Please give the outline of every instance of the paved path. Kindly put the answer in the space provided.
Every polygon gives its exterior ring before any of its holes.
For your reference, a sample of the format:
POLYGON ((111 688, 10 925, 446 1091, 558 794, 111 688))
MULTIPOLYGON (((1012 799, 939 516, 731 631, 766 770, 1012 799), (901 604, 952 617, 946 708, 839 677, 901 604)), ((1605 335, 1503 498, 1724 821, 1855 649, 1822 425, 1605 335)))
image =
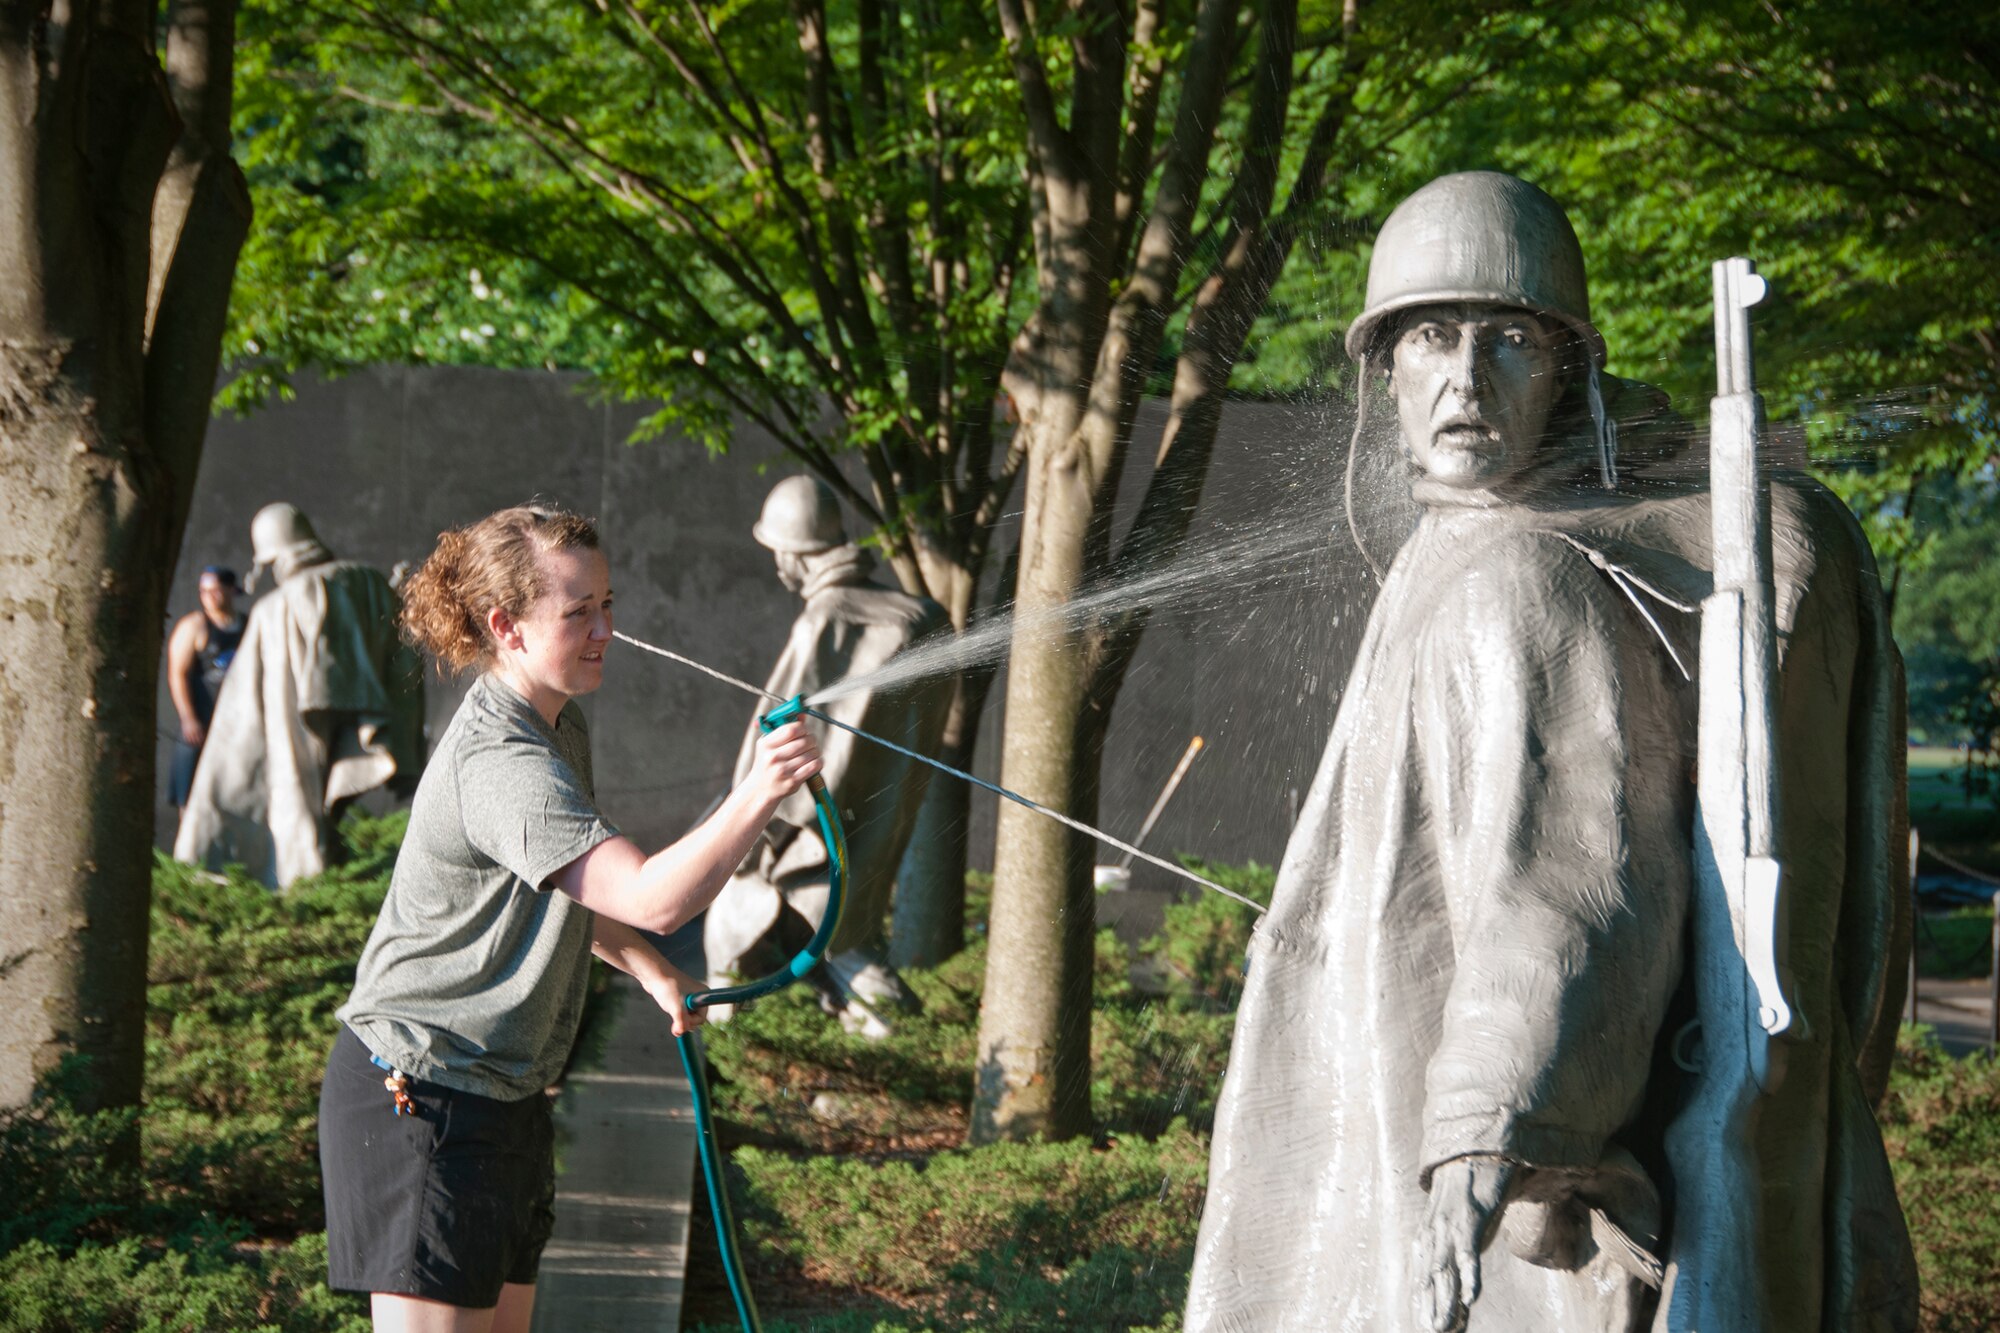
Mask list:
POLYGON ((675 1333, 679 1327, 695 1161, 692 1102, 669 1025, 637 985, 621 975, 613 980, 620 997, 607 1047, 596 1068, 571 1072, 557 1103, 558 1169, 555 1235, 541 1262, 534 1326, 538 1333, 675 1333))
POLYGON ((1960 1056, 1988 1046, 1991 1032, 1992 1003, 1990 979, 1955 980, 1920 978, 1918 988, 1918 1020, 1935 1028, 1941 1045, 1952 1054, 1960 1056))

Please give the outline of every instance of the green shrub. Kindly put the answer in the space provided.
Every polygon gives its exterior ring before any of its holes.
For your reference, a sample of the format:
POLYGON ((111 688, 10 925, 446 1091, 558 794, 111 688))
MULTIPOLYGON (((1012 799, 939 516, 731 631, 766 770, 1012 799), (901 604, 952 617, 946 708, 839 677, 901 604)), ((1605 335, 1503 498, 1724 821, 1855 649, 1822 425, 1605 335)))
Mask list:
POLYGON ((1932 1333, 1970 1333, 2000 1325, 2000 1211, 1993 1202, 2000 1197, 2000 1062, 1989 1052, 1954 1060, 1939 1047, 1928 1028, 1905 1027, 1899 1044, 1897 1064, 1879 1116, 1919 1264, 1925 1329, 1932 1333))
POLYGON ((1205 1139, 1176 1124, 1154 1141, 1118 1139, 1101 1148, 1083 1140, 1052 1144, 1007 1144, 937 1153, 922 1164, 790 1157, 746 1148, 734 1154, 749 1186, 743 1224, 748 1237, 813 1281, 891 1295, 940 1330, 1128 1329, 1156 1325, 1182 1302, 1200 1209, 1207 1151, 1205 1139))
POLYGON ((1124 1002, 1100 1006, 1094 1015, 1092 1106, 1097 1120, 1112 1132, 1153 1136, 1179 1118, 1205 1133, 1211 1127, 1233 1032, 1234 1013, 1168 998, 1135 997, 1124 1002))
POLYGON ((68 1253, 39 1241, 30 1241, 0 1259, 0 1333, 207 1333, 211 1330, 254 1330, 258 1333, 366 1333, 370 1326, 362 1298, 333 1293, 326 1288, 324 1236, 314 1235, 287 1247, 240 1256, 219 1243, 164 1250, 131 1237, 108 1245, 89 1244, 68 1253))
POLYGON ((88 1061, 73 1056, 42 1080, 28 1106, 0 1114, 0 1199, 6 1202, 0 1217, 0 1256, 28 1242, 67 1247, 87 1238, 109 1238, 129 1222, 140 1191, 125 1148, 137 1122, 137 1112, 129 1107, 91 1114, 75 1109, 88 1061))
POLYGON ((365 1301, 326 1290, 324 1237, 302 1233, 322 1225, 315 1121, 318 1084, 335 1019, 383 896, 405 819, 394 816, 344 825, 350 853, 344 865, 277 895, 238 874, 215 876, 160 858, 154 870, 144 1110, 85 1115, 74 1108, 83 1066, 70 1061, 45 1080, 32 1104, 0 1121, 0 1332, 270 1329, 277 1333, 359 1333, 366 1328, 365 1301), (119 1150, 136 1123, 141 1148, 136 1176, 119 1150))
POLYGON ((144 1125, 147 1172, 157 1199, 192 1212, 238 1217, 259 1236, 278 1237, 322 1226, 316 1131, 317 1089, 337 1023, 332 1014, 351 989, 356 965, 386 889, 398 822, 349 821, 370 851, 277 895, 241 875, 214 876, 162 858, 155 868, 144 1125))
POLYGON ((1992 959, 1993 907, 1969 906, 1946 913, 1920 913, 1916 919, 1915 938, 1920 976, 1953 979, 1983 978, 1991 975, 1992 959))
POLYGON ((807 987, 796 986, 746 1007, 727 1024, 707 1029, 707 1051, 716 1076, 713 1089, 719 1116, 756 1139, 814 1153, 837 1150, 886 1152, 952 1146, 964 1137, 985 947, 979 941, 937 969, 907 971, 905 979, 924 1007, 921 1014, 898 1017, 890 1037, 879 1043, 848 1035, 821 1010, 807 987))
MULTIPOLYGON (((1258 916, 1248 906, 1206 889, 1167 907, 1162 931, 1142 947, 1159 961, 1167 993, 1193 1003, 1232 1011, 1242 990, 1247 949, 1258 916)), ((1241 867, 1214 864, 1190 857, 1181 858, 1189 868, 1263 905, 1269 905, 1275 884, 1276 870, 1253 861, 1241 867)))
MULTIPOLYGON (((707 1037, 720 1111, 733 1137, 786 1150, 737 1149, 731 1185, 751 1249, 752 1279, 773 1313, 770 1328, 910 1333, 916 1330, 1177 1329, 1205 1178, 1207 1139, 1234 1020, 1223 997, 1241 986, 1241 958, 1254 914, 1213 894, 1171 909, 1160 937, 1143 946, 1140 972, 1171 976, 1159 960, 1169 956, 1195 980, 1176 980, 1162 996, 1133 987, 1134 955, 1106 929, 1096 941, 1093 1108, 1100 1127, 1094 1141, 962 1148, 984 970, 984 921, 970 915, 972 946, 939 968, 904 973, 925 1011, 897 1021, 892 1036, 878 1044, 846 1036, 800 987, 759 1002, 707 1037), (811 1321, 787 1325, 782 1311, 803 1301, 813 1309, 811 1321)), ((1219 869, 1232 887, 1269 897, 1270 871, 1219 869)))
MULTIPOLYGON (((898 1018, 888 1039, 876 1042, 844 1034, 802 986, 759 1001, 707 1036, 710 1061, 719 1075, 714 1094, 721 1114, 759 1140, 817 1152, 857 1147, 854 1126, 872 1126, 877 1150, 954 1145, 962 1138, 970 1099, 985 955, 983 932, 975 932, 971 946, 936 969, 912 969, 903 976, 924 1007, 921 1014, 898 1018)), ((1092 1099, 1095 1118, 1108 1133, 1159 1135, 1177 1117, 1203 1129, 1213 1120, 1234 1014, 1206 993, 1184 983, 1157 997, 1132 987, 1132 953, 1107 929, 1096 940, 1092 1099)), ((1171 907, 1163 936, 1144 946, 1150 957, 1175 949, 1186 959, 1226 954, 1239 924, 1233 916, 1190 904, 1171 907), (1199 933, 1199 943, 1188 943, 1181 930, 1199 933)), ((1231 976, 1216 982, 1218 990, 1240 985, 1240 943, 1231 976)), ((1253 891, 1261 874, 1268 895, 1268 872, 1253 867, 1245 881, 1253 891)), ((1248 918, 1248 909, 1207 894, 1248 918)))

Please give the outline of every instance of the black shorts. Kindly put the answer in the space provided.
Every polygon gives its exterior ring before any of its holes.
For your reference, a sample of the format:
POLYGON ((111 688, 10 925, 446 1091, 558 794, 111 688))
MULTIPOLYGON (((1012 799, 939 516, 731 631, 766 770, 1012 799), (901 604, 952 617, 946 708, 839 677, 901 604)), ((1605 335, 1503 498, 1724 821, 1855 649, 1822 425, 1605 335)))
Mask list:
POLYGON ((553 1124, 547 1097, 539 1093, 510 1103, 410 1078, 407 1087, 417 1113, 396 1116, 393 1096, 364 1044, 343 1025, 330 1054, 320 1100, 319 1135, 327 1220, 330 1285, 337 1290, 412 1295, 471 1309, 495 1306, 503 1284, 532 1284, 553 1224, 553 1124))

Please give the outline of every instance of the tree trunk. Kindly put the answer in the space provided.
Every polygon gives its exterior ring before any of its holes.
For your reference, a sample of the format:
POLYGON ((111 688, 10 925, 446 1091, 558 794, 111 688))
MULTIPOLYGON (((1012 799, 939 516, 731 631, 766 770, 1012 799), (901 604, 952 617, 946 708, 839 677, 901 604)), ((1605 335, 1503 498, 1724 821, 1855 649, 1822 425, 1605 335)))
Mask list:
MULTIPOLYGON (((1062 127, 1026 14, 1016 0, 1001 0, 1001 17, 1028 111, 1038 210, 1035 221, 1040 300, 1009 354, 1001 380, 1022 418, 1016 438, 1025 451, 1027 476, 1014 602, 1019 625, 1056 625, 1084 583, 1086 543, 1106 474, 1082 445, 1092 377, 1110 318, 1124 37, 1119 9, 1106 2, 1075 18, 1071 124, 1062 127)), ((970 1140, 1072 1137, 1089 1129, 1089 1039, 1094 903, 1087 849, 1063 826, 1009 802, 1000 806, 970 1140)), ((1077 795, 1073 731, 1084 696, 1086 670, 1070 633, 1017 632, 1010 649, 1002 785, 1044 805, 1067 810, 1077 795)))
MULTIPOLYGON (((1110 517, 1132 422, 1182 263, 1204 183, 1235 13, 1225 0, 1200 5, 1167 165, 1129 275, 1122 270, 1118 144, 1129 139, 1121 104, 1126 16, 1112 5, 1077 19, 1069 126, 1060 125, 1028 15, 1011 0, 1001 0, 1000 18, 1021 87, 1035 169, 1031 183, 1041 300, 1010 355, 1001 379, 1022 414, 1028 471, 1014 609, 1024 625, 1064 624, 1079 591, 1108 565, 1110 517)), ((1093 846, 1061 824, 1004 804, 994 856, 994 889, 972 1116, 972 1142, 1070 1136, 1090 1130, 1090 1003, 1097 899, 1090 879, 1093 846)), ((1077 625, 1016 633, 1009 655, 1002 786, 1094 824, 1104 721, 1089 705, 1095 653, 1077 625)), ((1150 117, 1150 65, 1135 70, 1137 113, 1150 117)))
POLYGON ((0 941, 0 1105, 17 1106, 66 1054, 89 1057, 86 1099, 91 1108, 136 1103, 140 1092, 152 832, 155 687, 165 576, 152 555, 161 545, 146 501, 151 487, 120 440, 106 438, 101 422, 118 411, 102 392, 85 343, 9 344, 0 350, 0 688, 0 941))
MULTIPOLYGON (((964 943, 964 882, 969 853, 969 792, 965 784, 942 773, 933 773, 898 873, 891 927, 890 962, 897 969, 935 967, 960 951, 964 943)), ((959 767, 956 755, 946 750, 939 758, 959 767)))
MULTIPOLYGON (((987 971, 983 993, 971 1140, 1073 1137, 1089 1130, 1090 955, 1096 922, 1088 846, 1065 826, 1007 802, 999 810, 987 971)), ((1079 791, 1075 734, 1088 671, 1072 632, 1017 633, 1009 655, 1002 785, 1053 808, 1073 810, 1079 791)), ((1084 546, 1093 500, 1074 450, 1036 446, 1030 458, 1016 610, 1027 624, 1049 623, 1044 613, 1071 601, 1081 584, 1084 546)), ((1076 816, 1090 821, 1095 811, 1075 809, 1076 816)))
POLYGON ((78 7, 69 26, 27 29, 0 20, 0 533, 0 1106, 20 1105, 66 1056, 88 1058, 80 1096, 90 1109, 136 1103, 141 1092, 152 835, 156 693, 165 589, 176 558, 208 414, 234 262, 249 216, 241 179, 227 156, 228 75, 234 4, 176 4, 167 17, 169 75, 154 54, 151 6, 78 7))

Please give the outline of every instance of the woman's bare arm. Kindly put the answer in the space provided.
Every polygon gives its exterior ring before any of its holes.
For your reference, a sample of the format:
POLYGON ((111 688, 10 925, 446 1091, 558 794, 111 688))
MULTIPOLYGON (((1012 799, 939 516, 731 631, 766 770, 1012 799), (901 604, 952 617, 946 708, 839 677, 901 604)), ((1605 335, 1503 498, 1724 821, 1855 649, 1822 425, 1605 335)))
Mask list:
POLYGON ((701 988, 700 981, 672 965, 637 931, 629 926, 600 915, 594 920, 592 952, 609 965, 633 977, 670 1019, 677 1036, 692 1030, 705 1020, 701 1013, 687 1010, 685 996, 701 988))
POLYGON ((709 818, 681 839, 649 857, 627 837, 608 839, 566 866, 552 878, 553 886, 603 917, 645 930, 668 933, 690 920, 712 902, 769 821, 780 802, 820 770, 819 752, 802 724, 792 723, 758 740, 752 769, 709 818))

